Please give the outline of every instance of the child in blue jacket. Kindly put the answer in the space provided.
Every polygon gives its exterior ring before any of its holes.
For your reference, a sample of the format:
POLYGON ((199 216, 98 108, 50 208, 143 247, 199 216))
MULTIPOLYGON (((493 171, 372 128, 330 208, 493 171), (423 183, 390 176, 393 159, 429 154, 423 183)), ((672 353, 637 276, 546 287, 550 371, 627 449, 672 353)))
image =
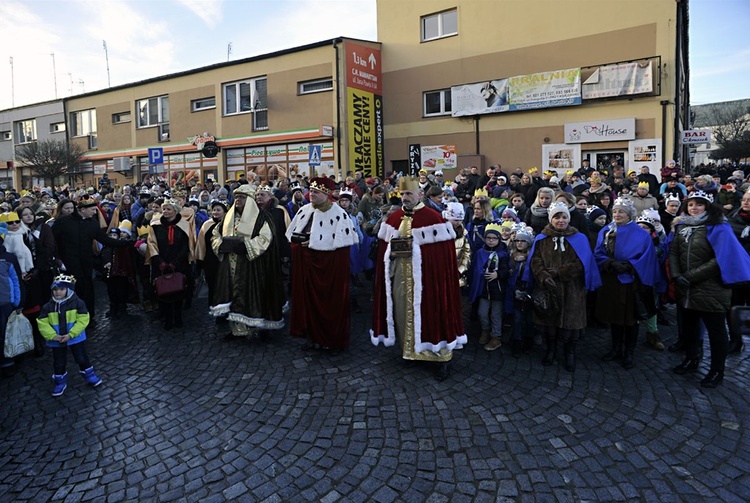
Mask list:
POLYGON ((37 321, 41 334, 47 341, 47 346, 52 348, 54 373, 52 377, 54 385, 52 396, 62 396, 67 386, 67 376, 66 367, 67 349, 69 347, 74 358, 80 369, 80 373, 86 382, 95 387, 103 382, 95 373, 89 361, 85 346, 86 334, 86 328, 89 323, 90 318, 84 302, 74 293, 75 277, 62 274, 54 278, 52 285, 52 299, 42 307, 37 321))

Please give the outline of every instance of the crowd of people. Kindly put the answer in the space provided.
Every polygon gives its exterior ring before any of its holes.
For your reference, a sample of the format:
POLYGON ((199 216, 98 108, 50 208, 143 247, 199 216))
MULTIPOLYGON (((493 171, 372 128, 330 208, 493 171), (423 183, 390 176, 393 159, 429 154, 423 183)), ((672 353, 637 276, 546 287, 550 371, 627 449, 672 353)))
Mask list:
MULTIPOLYGON (((183 313, 204 281, 208 291, 208 315, 227 326, 226 335, 265 339, 286 326, 287 310, 290 336, 304 339, 304 350, 340 351, 350 344, 350 313, 363 310, 351 291, 368 286, 373 303, 371 338, 373 345, 400 346, 403 359, 433 362, 438 381, 450 377, 452 352, 469 343, 462 318, 462 304, 471 304, 471 317, 479 322, 478 343, 489 352, 509 344, 514 358, 541 348, 543 366, 556 365, 560 347, 564 369, 575 371, 577 347, 590 325, 609 326, 612 347, 601 359, 634 368, 641 324, 645 326, 646 343, 655 350, 665 350, 657 325, 669 323, 664 309, 674 303, 679 337, 667 349, 686 353, 684 361, 671 370, 680 375, 698 371, 705 334, 710 342, 710 368, 700 385, 711 389, 723 381, 727 355, 742 351, 742 328, 733 322, 732 308, 746 306, 750 297, 750 183, 744 170, 702 169, 693 179, 670 160, 657 178, 646 166, 627 172, 616 163, 598 171, 584 162, 580 169, 564 172, 531 170, 506 172, 497 164, 480 173, 477 166, 462 170, 448 181, 440 170, 366 178, 358 171, 339 182, 329 177, 259 180, 252 173, 230 183, 173 187, 159 180, 113 189, 48 188, 0 193, 0 326, 3 332, 12 311, 21 311, 32 323, 36 357, 51 347, 54 363, 54 397, 66 390, 65 351, 69 346, 85 381, 95 386, 101 383, 85 351, 86 334, 96 330, 95 277, 107 281, 108 318, 121 318, 138 309, 158 316, 165 331, 183 327, 183 313)), ((2 376, 12 376, 17 361, 0 353, 2 376)))

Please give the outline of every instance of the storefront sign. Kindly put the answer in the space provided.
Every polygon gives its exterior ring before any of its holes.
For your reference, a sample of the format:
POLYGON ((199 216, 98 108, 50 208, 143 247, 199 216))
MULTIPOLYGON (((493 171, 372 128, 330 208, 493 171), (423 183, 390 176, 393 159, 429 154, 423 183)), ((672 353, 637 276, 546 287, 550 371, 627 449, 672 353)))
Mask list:
POLYGON ((455 169, 457 166, 457 150, 455 145, 439 145, 437 146, 425 146, 421 147, 421 167, 426 170, 431 171, 447 169, 455 169))
POLYGON ((207 141, 203 143, 203 147, 200 151, 205 157, 212 158, 216 157, 218 155, 219 149, 218 145, 213 141, 207 141))
POLYGON ((629 169, 638 169, 644 165, 648 166, 650 173, 660 176, 661 150, 661 139, 646 139, 644 140, 636 140, 628 142, 629 169))
POLYGON ((205 142, 215 142, 215 137, 205 132, 204 133, 196 135, 192 137, 188 137, 188 140, 191 144, 196 146, 197 150, 203 150, 205 142))
POLYGON ((681 132, 681 143, 684 144, 694 145, 698 144, 711 143, 711 130, 686 130, 681 132))
POLYGON ((624 119, 617 119, 599 120, 571 123, 565 123, 564 127, 565 143, 576 143, 599 142, 629 140, 636 139, 635 118, 626 118, 624 119))
POLYGON ((409 174, 415 177, 421 168, 421 144, 409 144, 409 174))
POLYGON ((508 79, 499 79, 480 83, 468 84, 451 87, 451 105, 453 117, 477 115, 482 114, 504 112, 509 110, 508 99, 508 87, 509 83, 508 79))
POLYGON ((512 77, 509 80, 509 96, 510 110, 522 110, 575 105, 581 105, 581 91, 580 68, 573 68, 512 77))
POLYGON ((615 64, 598 67, 584 82, 582 88, 583 99, 592 99, 650 93, 654 88, 654 78, 651 61, 615 64))

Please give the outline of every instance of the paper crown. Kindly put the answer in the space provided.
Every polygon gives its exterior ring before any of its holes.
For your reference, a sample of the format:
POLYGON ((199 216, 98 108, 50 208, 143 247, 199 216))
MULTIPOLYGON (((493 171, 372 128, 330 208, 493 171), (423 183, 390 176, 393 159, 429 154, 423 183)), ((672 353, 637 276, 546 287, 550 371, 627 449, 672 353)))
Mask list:
POLYGON ((55 276, 52 283, 51 288, 60 287, 73 288, 76 282, 76 278, 74 276, 65 274, 60 274, 55 276))
POLYGON ((411 177, 407 176, 402 176, 398 178, 398 188, 400 192, 409 191, 416 191, 420 190, 420 187, 418 178, 411 177))
POLYGON ((473 197, 478 198, 488 198, 489 196, 488 191, 483 188, 479 188, 474 191, 473 197))
POLYGON ((556 171, 552 170, 546 170, 545 173, 546 175, 551 176, 555 176, 557 175, 556 171))
POLYGON ((692 192, 688 195, 687 199, 703 199, 709 201, 709 203, 713 203, 714 199, 713 195, 707 193, 701 190, 697 190, 697 191, 692 192))
POLYGON ((290 192, 292 193, 295 191, 303 191, 303 189, 300 183, 298 182, 293 182, 290 186, 290 192))
POLYGON ((567 170, 565 174, 568 176, 571 176, 576 173, 575 171, 571 169, 572 170, 567 170))
POLYGON ((349 199, 352 200, 354 195, 352 190, 348 188, 342 188, 339 192, 339 198, 344 197, 349 199))
POLYGON ((655 230, 655 221, 651 218, 645 215, 641 215, 636 218, 636 223, 644 223, 648 225, 653 229, 651 230, 655 230))
POLYGON ((538 173, 538 169, 537 167, 533 167, 528 170, 529 175, 530 174, 534 174, 538 173))
POLYGON ((502 225, 494 222, 489 224, 485 227, 485 236, 489 233, 494 233, 498 235, 501 235, 502 225))
POLYGON ((674 202, 681 203, 681 199, 678 195, 674 193, 670 193, 666 198, 665 200, 665 204, 669 204, 670 202, 674 202))
POLYGON ((272 193, 273 189, 271 186, 267 185, 262 185, 256 188, 256 194, 259 192, 263 192, 272 193))
POLYGON ((645 181, 642 181, 638 183, 637 187, 640 188, 644 188, 648 189, 650 187, 649 183, 645 181))
POLYGON ((463 221, 465 216, 465 212, 464 208, 462 204, 457 202, 450 202, 446 204, 446 208, 442 213, 443 217, 447 220, 456 220, 463 221))
POLYGON ((322 192, 326 194, 330 194, 335 188, 335 183, 330 178, 324 177, 316 177, 311 179, 310 184, 310 190, 316 190, 322 192))
POLYGON ((401 194, 399 190, 397 188, 396 190, 392 190, 392 191, 388 193, 388 199, 394 198, 401 199, 401 194))
POLYGON ((144 225, 137 228, 138 236, 142 236, 150 234, 149 233, 149 226, 144 225))
POLYGON ((427 175, 428 173, 429 172, 425 169, 420 169, 418 173, 420 175, 427 175))
POLYGON ((0 222, 6 222, 19 221, 20 219, 17 212, 13 211, 14 212, 9 212, 1 214, 0 215, 0 222))

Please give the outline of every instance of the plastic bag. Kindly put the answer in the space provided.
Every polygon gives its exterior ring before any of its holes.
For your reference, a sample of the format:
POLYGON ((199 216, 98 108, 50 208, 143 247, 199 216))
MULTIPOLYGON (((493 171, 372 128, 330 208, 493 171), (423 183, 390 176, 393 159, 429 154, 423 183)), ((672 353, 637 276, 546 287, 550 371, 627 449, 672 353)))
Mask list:
POLYGON ((12 358, 24 353, 34 350, 34 343, 31 322, 19 311, 13 311, 9 316, 5 335, 4 356, 7 358, 12 358))

